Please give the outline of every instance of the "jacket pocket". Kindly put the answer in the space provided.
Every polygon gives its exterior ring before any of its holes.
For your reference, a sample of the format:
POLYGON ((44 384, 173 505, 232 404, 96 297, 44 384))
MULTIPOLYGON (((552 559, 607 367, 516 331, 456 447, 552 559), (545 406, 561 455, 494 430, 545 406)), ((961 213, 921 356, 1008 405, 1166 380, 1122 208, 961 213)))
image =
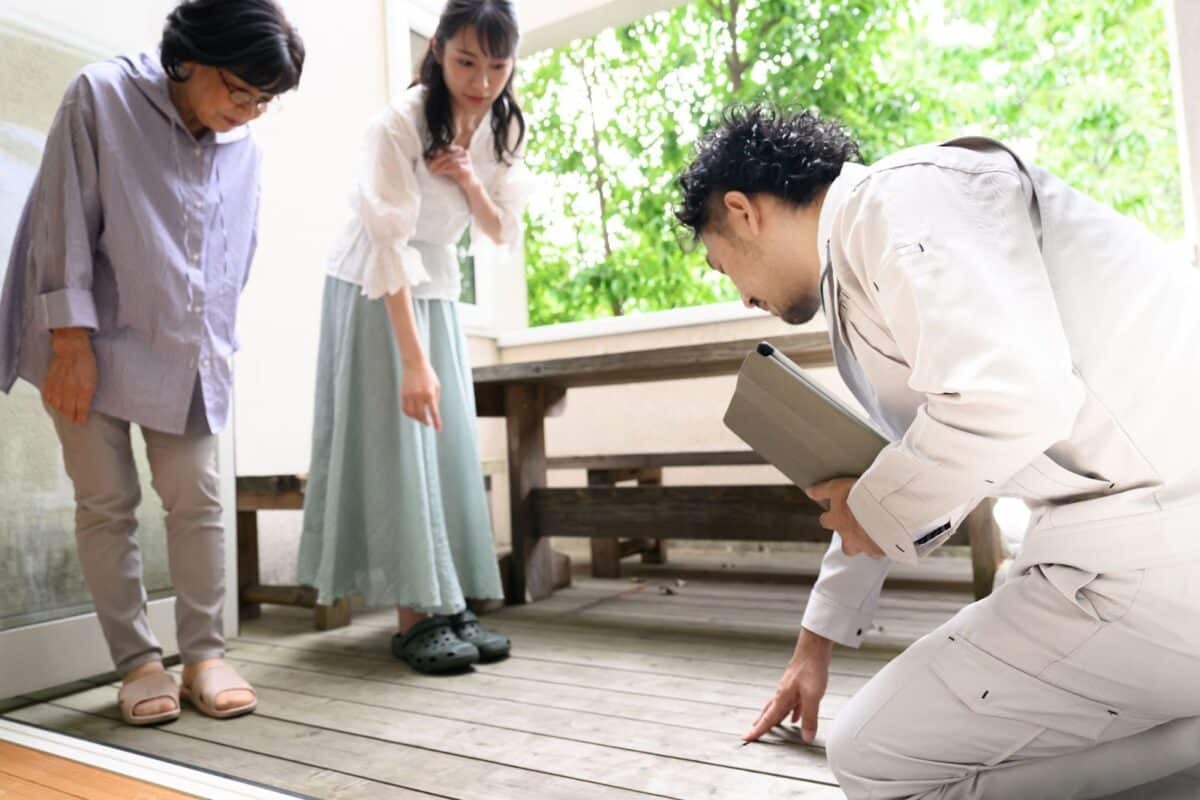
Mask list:
POLYGON ((1106 705, 1049 684, 994 657, 959 636, 955 636, 931 663, 931 669, 958 700, 975 714, 995 720, 989 728, 1009 731, 1009 744, 992 754, 986 765, 993 765, 1006 760, 1050 731, 1056 732, 1055 741, 1077 740, 1082 747, 1100 741, 1106 732, 1121 716, 1120 712, 1106 705))
POLYGON ((1003 496, 1012 496, 1036 502, 1053 503, 1063 503, 1105 494, 1115 485, 1107 479, 1079 474, 1065 468, 1043 453, 1038 455, 1032 462, 1009 479, 998 493, 1003 496))
POLYGON ((842 713, 841 725, 846 725, 858 748, 894 757, 958 766, 966 778, 972 771, 1016 758, 1045 757, 1086 748, 1109 736, 1121 715, 1115 709, 1047 683, 1004 662, 967 641, 961 633, 937 634, 941 641, 926 642, 901 657, 889 680, 879 675, 842 713))
POLYGON ((1098 622, 1110 622, 1119 619, 1129 611, 1140 591, 1144 574, 1143 570, 1113 572, 1101 574, 1063 564, 1040 564, 1035 567, 1050 585, 1078 609, 1098 622))

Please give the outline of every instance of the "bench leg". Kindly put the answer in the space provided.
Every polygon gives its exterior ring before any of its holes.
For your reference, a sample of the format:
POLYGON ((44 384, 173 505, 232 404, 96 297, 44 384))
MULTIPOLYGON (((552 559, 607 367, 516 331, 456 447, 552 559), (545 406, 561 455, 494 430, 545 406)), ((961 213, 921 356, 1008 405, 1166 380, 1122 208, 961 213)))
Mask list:
POLYGON ((618 539, 612 538, 591 538, 590 542, 591 552, 591 573, 594 578, 621 578, 621 564, 620 543, 618 539))
POLYGON ((553 562, 549 539, 541 536, 531 498, 533 490, 546 487, 545 429, 544 420, 547 410, 563 399, 566 390, 552 386, 516 384, 505 386, 505 405, 507 436, 512 545, 512 557, 506 589, 506 601, 510 604, 521 604, 549 596, 553 590, 553 562))
MULTIPOLYGON (((647 547, 641 553, 641 563, 659 565, 667 563, 667 543, 665 539, 660 538, 647 541, 647 547)), ((640 470, 638 476, 638 486, 662 485, 662 467, 648 468, 640 470)))
MULTIPOLYGON (((597 537, 590 539, 592 576, 599 578, 621 578, 621 560, 625 555, 640 554, 644 564, 666 564, 667 545, 664 539, 632 539, 624 540, 617 537, 597 537)), ((587 471, 588 487, 602 487, 613 486, 622 481, 633 479, 641 486, 662 484, 662 468, 612 469, 595 468, 587 471)))
MULTIPOLYGON (((617 537, 590 538, 591 558, 591 573, 594 578, 621 578, 621 552, 620 541, 617 537)), ((588 487, 614 486, 617 477, 612 470, 598 469, 589 469, 587 473, 588 487)))
POLYGON ((963 523, 971 546, 974 592, 976 599, 981 599, 991 594, 996 572, 1004 557, 1004 549, 1000 529, 995 520, 993 510, 995 501, 989 498, 982 501, 963 523))
POLYGON ((244 620, 257 619, 261 614, 261 605, 257 603, 249 603, 242 600, 246 588, 259 584, 259 557, 257 515, 257 511, 237 511, 238 572, 237 588, 239 593, 239 619, 244 620))
POLYGON ((350 625, 351 619, 351 603, 349 598, 339 598, 331 605, 315 605, 315 625, 317 630, 328 630, 350 625))
POLYGON ((668 560, 667 556, 668 548, 666 540, 662 539, 650 540, 649 546, 641 553, 641 559, 643 564, 659 565, 666 564, 668 560))

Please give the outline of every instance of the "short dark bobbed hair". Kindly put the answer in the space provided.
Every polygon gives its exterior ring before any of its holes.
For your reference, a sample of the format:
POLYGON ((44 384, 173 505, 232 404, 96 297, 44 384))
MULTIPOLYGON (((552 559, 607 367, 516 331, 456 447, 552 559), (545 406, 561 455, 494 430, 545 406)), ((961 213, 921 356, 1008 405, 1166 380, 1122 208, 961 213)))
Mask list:
POLYGON ((192 62, 225 69, 256 88, 273 95, 281 94, 299 85, 306 52, 302 40, 275 0, 184 0, 167 16, 160 47, 161 64, 172 81, 181 82, 188 78, 185 62, 192 62))

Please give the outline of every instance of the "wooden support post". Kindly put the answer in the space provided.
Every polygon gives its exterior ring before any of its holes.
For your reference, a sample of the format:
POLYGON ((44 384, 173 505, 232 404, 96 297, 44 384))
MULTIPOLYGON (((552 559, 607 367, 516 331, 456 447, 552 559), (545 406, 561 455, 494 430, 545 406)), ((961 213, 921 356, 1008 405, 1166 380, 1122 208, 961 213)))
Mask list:
POLYGON ((613 538, 591 538, 590 542, 591 562, 591 576, 597 578, 621 578, 621 565, 620 540, 613 538))
POLYGON ((328 630, 350 625, 351 619, 351 603, 349 598, 342 597, 336 600, 333 605, 315 605, 315 625, 317 630, 328 630))
POLYGON ((1004 558, 1004 548, 1000 529, 993 514, 995 501, 989 498, 981 502, 968 516, 962 525, 966 530, 971 549, 974 591, 976 599, 981 599, 991 594, 997 570, 1004 558))
POLYGON ((544 421, 547 410, 562 399, 565 390, 554 386, 525 384, 510 384, 505 387, 505 405, 508 446, 508 461, 513 555, 506 595, 509 604, 521 604, 549 596, 553 590, 553 564, 549 540, 541 537, 532 502, 533 491, 546 487, 546 467, 544 421))
MULTIPOLYGON (((621 544, 619 538, 590 538, 591 556, 591 573, 594 578, 619 578, 621 574, 621 544)), ((616 484, 614 471, 606 469, 588 469, 587 474, 588 487, 611 486, 616 484)))
POLYGON ((245 591, 250 587, 259 585, 259 557, 257 515, 257 511, 237 511, 238 570, 239 616, 241 620, 257 619, 261 614, 261 607, 259 603, 247 602, 244 597, 245 591))
MULTIPOLYGON (((667 541, 661 537, 650 541, 641 554, 641 561, 645 564, 665 564, 667 560, 667 541)), ((642 469, 638 477, 638 486, 657 486, 662 484, 662 467, 642 469)))

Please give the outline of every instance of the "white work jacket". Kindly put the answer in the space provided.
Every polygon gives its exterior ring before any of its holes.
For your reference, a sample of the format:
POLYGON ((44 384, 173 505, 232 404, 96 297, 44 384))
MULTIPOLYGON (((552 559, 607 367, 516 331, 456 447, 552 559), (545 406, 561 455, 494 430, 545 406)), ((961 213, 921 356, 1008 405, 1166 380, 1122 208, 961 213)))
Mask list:
POLYGON ((907 149, 869 167, 847 163, 827 192, 819 218, 823 298, 837 367, 853 393, 892 442, 861 477, 848 497, 851 511, 888 558, 847 557, 835 535, 805 613, 803 627, 847 645, 858 645, 874 616, 882 583, 891 561, 914 563, 946 539, 981 499, 991 496, 1021 497, 1033 512, 1017 570, 1036 563, 1064 563, 1094 572, 1143 568, 1200 553, 1200 275, 1140 225, 1083 195, 1042 169, 1023 163, 997 142, 977 138, 907 149))

